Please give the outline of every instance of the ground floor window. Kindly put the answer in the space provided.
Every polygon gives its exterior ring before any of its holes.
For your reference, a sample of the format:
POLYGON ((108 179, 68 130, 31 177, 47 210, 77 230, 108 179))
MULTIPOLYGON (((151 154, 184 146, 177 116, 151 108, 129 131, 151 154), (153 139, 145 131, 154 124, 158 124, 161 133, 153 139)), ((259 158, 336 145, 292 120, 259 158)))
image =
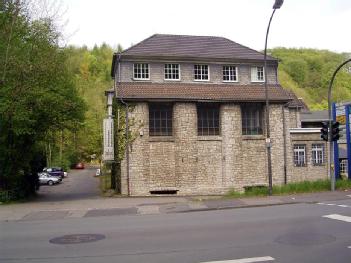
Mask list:
POLYGON ((324 164, 324 145, 322 144, 312 144, 312 161, 313 165, 320 165, 324 164))
POLYGON ((344 159, 340 161, 340 174, 342 175, 346 175, 348 174, 347 165, 348 167, 347 159, 344 159))
POLYGON ((220 126, 219 115, 219 104, 205 103, 199 103, 197 106, 197 119, 198 135, 200 136, 204 136, 219 135, 220 133, 219 124, 220 126))
POLYGON ((245 135, 256 135, 263 134, 263 105, 258 103, 252 103, 248 104, 244 104, 241 106, 242 118, 242 134, 245 135))
POLYGON ((149 135, 152 136, 172 136, 172 122, 173 106, 172 104, 160 103, 155 103, 153 104, 149 104, 149 135))
POLYGON ((297 166, 305 166, 306 164, 306 145, 299 144, 295 144, 294 147, 294 165, 297 166))

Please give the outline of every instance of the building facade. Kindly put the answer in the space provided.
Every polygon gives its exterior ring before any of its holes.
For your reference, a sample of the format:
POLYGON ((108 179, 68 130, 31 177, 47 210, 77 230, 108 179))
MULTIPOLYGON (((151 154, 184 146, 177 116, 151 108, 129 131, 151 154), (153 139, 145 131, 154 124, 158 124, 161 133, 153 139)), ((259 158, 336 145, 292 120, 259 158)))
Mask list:
MULTIPOLYGON (((231 189, 242 192, 246 187, 268 185, 266 137, 264 124, 265 112, 265 78, 263 54, 222 37, 209 37, 166 35, 155 35, 120 53, 114 55, 111 74, 115 81, 114 89, 116 98, 129 106, 130 131, 134 140, 130 142, 126 156, 122 162, 122 194, 137 195, 168 194, 188 195, 199 194, 222 194, 231 189)), ((327 177, 326 154, 326 147, 316 132, 295 132, 290 129, 300 127, 300 112, 305 106, 294 94, 283 89, 278 82, 277 70, 278 60, 268 55, 267 62, 267 80, 270 105, 269 110, 272 147, 272 172, 274 185, 293 181, 323 179, 327 177)))

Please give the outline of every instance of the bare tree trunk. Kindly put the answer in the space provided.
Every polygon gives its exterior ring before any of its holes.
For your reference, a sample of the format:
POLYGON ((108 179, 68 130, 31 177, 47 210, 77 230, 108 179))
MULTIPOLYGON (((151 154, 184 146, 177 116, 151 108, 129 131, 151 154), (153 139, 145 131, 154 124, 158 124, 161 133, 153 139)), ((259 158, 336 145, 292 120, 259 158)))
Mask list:
POLYGON ((60 150, 59 155, 60 165, 62 168, 63 162, 62 164, 63 160, 63 143, 64 139, 63 130, 61 130, 60 133, 60 150))
POLYGON ((4 68, 1 81, 3 84, 5 81, 7 71, 7 67, 9 55, 11 39, 12 39, 13 30, 20 8, 19 9, 20 0, 16 0, 15 5, 14 3, 15 9, 15 11, 12 18, 12 22, 11 24, 10 31, 7 43, 6 51, 5 56, 4 68))

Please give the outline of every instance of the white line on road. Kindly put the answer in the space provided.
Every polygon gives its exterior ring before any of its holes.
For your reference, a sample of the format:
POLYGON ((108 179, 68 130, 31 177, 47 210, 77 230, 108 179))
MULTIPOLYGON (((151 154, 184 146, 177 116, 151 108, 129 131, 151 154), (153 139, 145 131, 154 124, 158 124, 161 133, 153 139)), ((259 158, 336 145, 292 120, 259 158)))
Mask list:
POLYGON ((263 257, 245 258, 232 260, 220 261, 202 262, 203 263, 246 263, 259 262, 272 261, 275 259, 269 256, 265 256, 267 257, 263 257))
POLYGON ((347 197, 351 197, 351 195, 346 195, 347 197))
POLYGON ((347 216, 345 216, 337 214, 329 214, 331 215, 327 215, 321 216, 326 218, 338 220, 351 223, 351 217, 347 216))
POLYGON ((347 205, 337 205, 337 206, 347 208, 345 207, 350 207, 347 205))

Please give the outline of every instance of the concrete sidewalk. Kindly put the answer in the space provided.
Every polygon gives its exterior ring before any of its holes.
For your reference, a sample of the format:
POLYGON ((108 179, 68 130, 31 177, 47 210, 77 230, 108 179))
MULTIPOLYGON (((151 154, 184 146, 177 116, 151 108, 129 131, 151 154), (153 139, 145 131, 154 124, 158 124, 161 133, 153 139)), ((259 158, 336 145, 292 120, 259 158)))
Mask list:
POLYGON ((54 202, 36 201, 7 205, 0 205, 0 221, 9 221, 18 220, 22 221, 35 220, 48 220, 68 218, 96 217, 101 216, 134 215, 139 215, 201 211, 250 207, 279 205, 286 204, 327 202, 330 201, 343 200, 351 198, 351 190, 347 191, 323 192, 318 193, 300 194, 281 196, 260 197, 229 199, 222 198, 218 196, 174 197, 128 197, 100 198, 66 201, 54 202))

